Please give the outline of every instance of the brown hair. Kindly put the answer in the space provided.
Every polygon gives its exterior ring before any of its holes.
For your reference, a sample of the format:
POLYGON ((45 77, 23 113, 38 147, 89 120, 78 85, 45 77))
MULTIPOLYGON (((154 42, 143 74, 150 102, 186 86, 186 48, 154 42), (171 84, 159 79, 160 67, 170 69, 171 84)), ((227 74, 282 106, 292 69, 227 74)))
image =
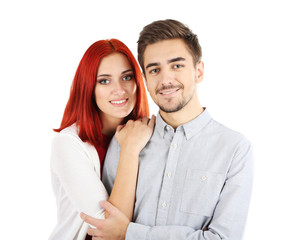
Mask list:
POLYGON ((200 61, 202 55, 202 51, 197 36, 186 25, 176 20, 169 19, 163 20, 155 21, 148 25, 144 27, 140 34, 138 42, 138 61, 144 73, 145 73, 144 64, 143 59, 145 50, 148 45, 155 43, 159 41, 171 39, 179 39, 177 38, 183 39, 189 51, 193 58, 194 65, 200 61))

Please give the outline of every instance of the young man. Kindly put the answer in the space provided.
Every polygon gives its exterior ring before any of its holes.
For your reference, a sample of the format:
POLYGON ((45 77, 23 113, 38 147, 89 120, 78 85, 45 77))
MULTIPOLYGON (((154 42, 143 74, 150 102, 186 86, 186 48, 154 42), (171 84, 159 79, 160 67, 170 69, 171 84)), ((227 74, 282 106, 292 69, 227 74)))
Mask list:
MULTIPOLYGON (((253 162, 251 145, 241 134, 231 130, 212 119, 206 109, 201 106, 198 98, 196 85, 203 80, 204 66, 201 57, 201 49, 197 38, 188 27, 175 20, 155 21, 144 28, 140 35, 138 43, 138 59, 144 73, 148 90, 153 100, 160 108, 153 135, 148 143, 141 153, 140 158, 134 215, 131 223, 120 211, 108 202, 103 202, 102 206, 108 211, 110 217, 105 220, 98 220, 83 214, 83 219, 98 228, 89 230, 89 234, 99 239, 128 239, 132 240, 145 239, 161 240, 174 239, 221 239, 238 240, 242 238, 247 215, 252 185, 253 171, 253 162)), ((103 171, 103 181, 109 193, 114 182, 119 156, 119 145, 114 138, 109 148, 103 171)))

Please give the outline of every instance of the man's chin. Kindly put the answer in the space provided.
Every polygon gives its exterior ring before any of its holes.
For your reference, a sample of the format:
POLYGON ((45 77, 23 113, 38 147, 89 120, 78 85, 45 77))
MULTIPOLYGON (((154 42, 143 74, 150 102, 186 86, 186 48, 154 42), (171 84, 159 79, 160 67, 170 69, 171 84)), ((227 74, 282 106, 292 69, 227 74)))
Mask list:
POLYGON ((166 106, 158 105, 160 109, 161 110, 166 113, 172 113, 177 112, 183 108, 184 106, 184 104, 180 103, 182 104, 178 104, 180 105, 170 107, 166 106))

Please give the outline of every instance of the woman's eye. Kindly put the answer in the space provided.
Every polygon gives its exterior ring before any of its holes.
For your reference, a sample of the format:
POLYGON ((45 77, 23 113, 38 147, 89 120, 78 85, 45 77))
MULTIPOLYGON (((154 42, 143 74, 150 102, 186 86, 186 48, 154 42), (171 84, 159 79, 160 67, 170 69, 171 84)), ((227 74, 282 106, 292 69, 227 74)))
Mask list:
POLYGON ((133 75, 127 75, 123 77, 123 80, 128 81, 128 80, 132 80, 133 79, 133 75))
POLYGON ((99 82, 99 83, 103 85, 109 84, 110 80, 106 79, 101 79, 97 81, 99 82))

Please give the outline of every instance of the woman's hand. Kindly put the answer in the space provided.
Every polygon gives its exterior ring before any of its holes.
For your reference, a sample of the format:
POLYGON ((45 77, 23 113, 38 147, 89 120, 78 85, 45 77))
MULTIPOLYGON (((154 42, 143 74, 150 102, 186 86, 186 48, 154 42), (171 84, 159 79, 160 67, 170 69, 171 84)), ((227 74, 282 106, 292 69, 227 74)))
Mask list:
POLYGON ((115 136, 118 142, 123 150, 130 151, 134 153, 139 153, 144 147, 147 143, 151 137, 154 129, 155 121, 156 117, 153 115, 151 119, 147 117, 142 118, 135 121, 134 120, 130 120, 124 125, 119 125, 116 130, 115 136))
MULTIPOLYGON (((133 211, 135 199, 137 176, 138 172, 138 168, 139 154, 151 137, 154 129, 155 121, 155 116, 152 116, 152 118, 145 117, 136 121, 130 120, 124 125, 118 126, 116 130, 115 136, 121 148, 120 156, 118 165, 114 184, 109 198, 109 202, 118 208, 122 212, 123 212, 128 219, 132 222, 133 211)), ((109 215, 107 209, 105 213, 106 219, 109 215)))

